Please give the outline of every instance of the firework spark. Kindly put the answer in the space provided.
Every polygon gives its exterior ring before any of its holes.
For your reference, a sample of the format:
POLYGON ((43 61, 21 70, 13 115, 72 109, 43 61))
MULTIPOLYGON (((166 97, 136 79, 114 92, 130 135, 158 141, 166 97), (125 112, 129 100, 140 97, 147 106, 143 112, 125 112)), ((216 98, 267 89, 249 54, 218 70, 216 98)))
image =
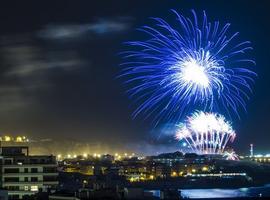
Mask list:
POLYGON ((218 21, 212 23, 208 22, 205 12, 203 12, 203 17, 200 23, 195 12, 192 10, 193 20, 183 16, 173 10, 172 12, 176 15, 176 22, 174 27, 161 18, 154 18, 155 27, 143 26, 140 30, 150 37, 143 41, 136 41, 126 42, 131 50, 123 52, 122 54, 125 61, 122 65, 124 66, 120 76, 129 79, 124 83, 128 84, 129 89, 128 94, 134 99, 138 106, 134 113, 134 118, 139 114, 145 114, 145 117, 154 116, 154 121, 158 122, 164 120, 175 122, 180 120, 183 116, 195 107, 200 110, 218 112, 223 111, 230 116, 233 114, 239 115, 239 109, 245 109, 247 100, 252 91, 251 87, 256 74, 251 69, 252 65, 256 65, 254 61, 246 58, 246 51, 251 50, 250 41, 239 42, 235 41, 239 33, 229 34, 228 31, 230 24, 226 24, 222 27, 218 21))
POLYGON ((236 151, 225 151, 223 155, 224 158, 225 156, 226 160, 239 160, 239 156, 234 152, 236 151))
POLYGON ((229 122, 225 120, 225 118, 221 115, 210 113, 206 113, 201 111, 199 112, 195 112, 192 116, 188 118, 185 124, 181 123, 175 137, 178 141, 185 140, 193 152, 200 154, 222 154, 228 142, 231 141, 231 142, 235 139, 236 135, 229 122))

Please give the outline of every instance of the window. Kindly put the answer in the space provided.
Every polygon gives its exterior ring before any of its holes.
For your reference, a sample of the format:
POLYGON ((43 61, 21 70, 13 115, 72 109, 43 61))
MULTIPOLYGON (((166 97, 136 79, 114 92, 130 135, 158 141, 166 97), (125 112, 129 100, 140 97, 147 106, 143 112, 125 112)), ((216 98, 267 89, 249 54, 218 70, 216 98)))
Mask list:
POLYGON ((43 167, 43 172, 46 173, 56 173, 57 172, 57 168, 55 167, 43 167))
POLYGON ((57 181, 57 176, 43 176, 43 180, 44 182, 49 181, 57 181))
POLYGON ((24 168, 24 173, 28 173, 28 168, 24 168))
POLYGON ((17 177, 5 177, 4 182, 19 182, 19 178, 17 177))
POLYGON ((10 194, 9 199, 14 200, 15 200, 19 199, 19 195, 11 195, 10 194))
POLYGON ((37 173, 38 171, 38 169, 36 168, 31 168, 31 173, 37 173))
POLYGON ((27 182, 28 182, 28 177, 24 177, 24 181, 27 182))
POLYGON ((7 187, 3 187, 8 190, 13 190, 14 191, 19 190, 19 186, 5 186, 7 187))
POLYGON ((24 190, 27 191, 29 190, 29 186, 24 186, 24 190))
POLYGON ((27 200, 32 199, 31 196, 32 195, 23 195, 22 198, 23 200, 27 200))
POLYGON ((4 160, 4 164, 8 165, 11 164, 12 164, 12 160, 4 160))
POLYGON ((31 182, 37 182, 38 180, 38 178, 36 177, 31 177, 31 182))
POLYGON ((23 159, 18 159, 16 160, 17 164, 21 165, 26 162, 25 161, 24 159, 23 159))
POLYGON ((39 159, 30 159, 30 163, 32 164, 36 164, 39 163, 38 160, 39 159))
POLYGON ((5 170, 4 168, 4 173, 19 173, 19 168, 6 168, 5 170))
POLYGON ((29 190, 34 191, 38 191, 38 186, 34 186, 36 185, 30 187, 32 188, 29 190))

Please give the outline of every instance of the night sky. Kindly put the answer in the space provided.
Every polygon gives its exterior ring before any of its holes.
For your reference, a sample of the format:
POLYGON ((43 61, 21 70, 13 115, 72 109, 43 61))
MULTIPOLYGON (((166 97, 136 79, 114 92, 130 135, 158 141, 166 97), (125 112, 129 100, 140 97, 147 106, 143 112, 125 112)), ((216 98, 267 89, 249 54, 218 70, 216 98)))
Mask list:
POLYGON ((270 6, 267 1, 250 1, 246 0, 230 1, 226 0, 220 1, 166 0, 140 0, 132 1, 92 0, 90 1, 37 1, 9 1, 8 5, 2 2, 0 9, 0 66, 0 134, 25 134, 35 141, 46 141, 43 146, 53 152, 74 151, 78 148, 87 147, 89 151, 112 152, 123 150, 147 153, 154 153, 177 150, 180 146, 166 134, 166 128, 170 125, 162 124, 154 130, 150 123, 151 119, 145 121, 140 118, 132 119, 131 114, 135 107, 125 93, 125 87, 116 77, 120 70, 121 59, 118 53, 123 50, 123 42, 130 40, 142 39, 142 35, 135 29, 143 25, 152 23, 149 17, 162 17, 175 24, 173 15, 169 10, 173 8, 185 15, 191 15, 190 9, 195 9, 198 14, 205 10, 210 21, 218 20, 223 24, 230 21, 232 33, 239 31, 241 40, 251 40, 254 50, 251 54, 255 59, 257 64, 255 70, 259 74, 254 87, 254 94, 248 103, 247 113, 241 113, 241 120, 234 120, 233 125, 238 135, 236 140, 231 146, 239 153, 248 153, 250 143, 254 144, 256 153, 270 153, 270 52, 270 6))

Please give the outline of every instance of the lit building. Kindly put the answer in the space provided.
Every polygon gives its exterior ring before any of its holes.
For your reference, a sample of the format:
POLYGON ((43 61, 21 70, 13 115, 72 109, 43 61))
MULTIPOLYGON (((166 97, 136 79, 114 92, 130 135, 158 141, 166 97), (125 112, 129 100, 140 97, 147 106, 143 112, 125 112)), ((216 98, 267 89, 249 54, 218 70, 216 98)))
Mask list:
POLYGON ((250 158, 250 160, 261 163, 268 164, 270 163, 270 154, 265 154, 267 155, 254 155, 254 156, 250 158))
POLYGON ((22 199, 23 197, 32 195, 40 191, 46 192, 55 190, 55 189, 58 184, 57 178, 58 176, 56 160, 57 159, 53 156, 42 155, 38 156, 34 155, 29 155, 29 151, 28 147, 24 146, 10 146, 6 147, 1 147, 1 155, 0 159, 1 169, 1 187, 8 190, 8 194, 10 199, 22 199))
POLYGON ((250 144, 250 157, 253 157, 254 156, 253 151, 253 144, 250 144))

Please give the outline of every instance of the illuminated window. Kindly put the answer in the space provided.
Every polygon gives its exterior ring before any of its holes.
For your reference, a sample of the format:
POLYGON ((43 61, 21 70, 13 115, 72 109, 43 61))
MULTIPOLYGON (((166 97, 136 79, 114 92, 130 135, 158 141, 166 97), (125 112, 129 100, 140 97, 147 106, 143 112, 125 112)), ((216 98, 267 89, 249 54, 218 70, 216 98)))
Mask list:
POLYGON ((38 186, 31 186, 31 191, 38 191, 38 186))
POLYGON ((29 187, 28 186, 24 186, 24 190, 27 191, 29 190, 29 187))

